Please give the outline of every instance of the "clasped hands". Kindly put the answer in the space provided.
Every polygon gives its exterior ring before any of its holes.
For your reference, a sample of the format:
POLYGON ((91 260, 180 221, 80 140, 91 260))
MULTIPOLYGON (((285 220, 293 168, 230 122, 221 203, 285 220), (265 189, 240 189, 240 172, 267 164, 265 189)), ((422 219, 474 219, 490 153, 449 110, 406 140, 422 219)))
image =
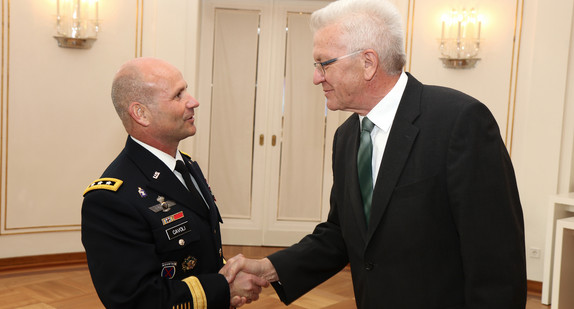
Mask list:
POLYGON ((263 287, 268 287, 270 282, 278 281, 278 276, 272 263, 266 258, 257 260, 245 258, 241 253, 228 260, 226 264, 218 273, 223 274, 229 283, 231 298, 231 307, 240 307, 245 304, 254 301, 258 299, 263 287))

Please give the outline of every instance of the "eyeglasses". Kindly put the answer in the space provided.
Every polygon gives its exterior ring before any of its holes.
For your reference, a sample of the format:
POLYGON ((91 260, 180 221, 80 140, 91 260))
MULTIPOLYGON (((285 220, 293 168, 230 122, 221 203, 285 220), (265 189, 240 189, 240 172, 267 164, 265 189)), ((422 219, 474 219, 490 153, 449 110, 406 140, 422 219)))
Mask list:
POLYGON ((325 74, 325 66, 333 63, 339 60, 355 55, 363 51, 364 50, 360 50, 340 57, 338 57, 322 62, 314 62, 314 65, 315 69, 319 68, 320 70, 321 75, 324 76, 325 74))

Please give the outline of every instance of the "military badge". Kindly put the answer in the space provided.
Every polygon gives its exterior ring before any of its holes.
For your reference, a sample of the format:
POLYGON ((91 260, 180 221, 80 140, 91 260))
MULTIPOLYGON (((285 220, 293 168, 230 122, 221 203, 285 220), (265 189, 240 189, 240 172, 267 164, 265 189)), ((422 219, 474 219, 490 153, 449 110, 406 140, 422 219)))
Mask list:
POLYGON ((181 211, 177 213, 167 217, 163 218, 162 221, 163 225, 165 225, 173 222, 184 217, 184 213, 181 211))
POLYGON ((177 204, 173 201, 165 200, 166 199, 162 196, 158 196, 157 200, 159 203, 148 208, 151 210, 155 213, 160 212, 158 211, 168 212, 172 206, 176 205, 177 204))
POLYGON ((192 256, 189 256, 183 260, 182 264, 182 268, 184 271, 188 271, 193 269, 196 266, 197 260, 196 258, 192 256))
POLYGON ((138 192, 141 197, 144 198, 148 195, 147 194, 141 187, 138 187, 138 192))
POLYGON ((161 277, 169 279, 172 279, 175 275, 176 270, 177 262, 163 262, 162 265, 161 277))

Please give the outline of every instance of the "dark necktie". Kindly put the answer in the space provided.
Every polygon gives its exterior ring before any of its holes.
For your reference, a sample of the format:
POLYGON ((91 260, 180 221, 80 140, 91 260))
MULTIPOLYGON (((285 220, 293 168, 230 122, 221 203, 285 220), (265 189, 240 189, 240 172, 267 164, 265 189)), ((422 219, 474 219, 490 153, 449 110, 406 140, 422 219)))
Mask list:
MULTIPOLYGON (((206 207, 204 210, 208 210, 210 208, 200 192, 198 187, 196 187, 192 181, 190 171, 182 160, 177 160, 176 163, 175 170, 179 172, 183 177, 185 184, 190 192, 194 197, 197 202, 206 207)), ((217 225, 217 218, 213 216, 215 216, 215 212, 209 212, 211 216, 210 221, 212 226, 217 225)), ((198 176, 193 176, 196 177, 196 181, 198 176)), ((210 215, 206 213, 206 215, 210 215)))
MULTIPOLYGON (((200 194, 198 193, 196 188, 191 179, 190 172, 183 161, 181 160, 177 160, 176 163, 175 170, 179 172, 183 177, 185 183, 189 191, 193 194, 200 194)), ((201 200, 203 200, 202 197, 201 200)))
POLYGON ((362 121, 362 128, 360 136, 360 143, 357 158, 358 176, 364 211, 367 224, 368 225, 370 217, 373 188, 372 171, 372 150, 373 148, 370 134, 374 126, 374 124, 365 116, 362 121))

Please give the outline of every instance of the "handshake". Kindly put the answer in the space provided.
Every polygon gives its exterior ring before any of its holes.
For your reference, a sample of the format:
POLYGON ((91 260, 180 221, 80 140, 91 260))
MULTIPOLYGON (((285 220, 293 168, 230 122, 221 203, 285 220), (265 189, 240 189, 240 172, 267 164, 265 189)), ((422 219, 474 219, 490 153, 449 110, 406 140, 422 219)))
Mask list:
POLYGON ((228 260, 224 267, 218 272, 225 276, 229 284, 231 300, 229 304, 233 307, 240 307, 245 304, 254 301, 258 299, 263 287, 268 287, 270 282, 274 282, 279 280, 275 268, 268 258, 264 258, 259 260, 247 259, 241 254, 239 254, 228 260))

